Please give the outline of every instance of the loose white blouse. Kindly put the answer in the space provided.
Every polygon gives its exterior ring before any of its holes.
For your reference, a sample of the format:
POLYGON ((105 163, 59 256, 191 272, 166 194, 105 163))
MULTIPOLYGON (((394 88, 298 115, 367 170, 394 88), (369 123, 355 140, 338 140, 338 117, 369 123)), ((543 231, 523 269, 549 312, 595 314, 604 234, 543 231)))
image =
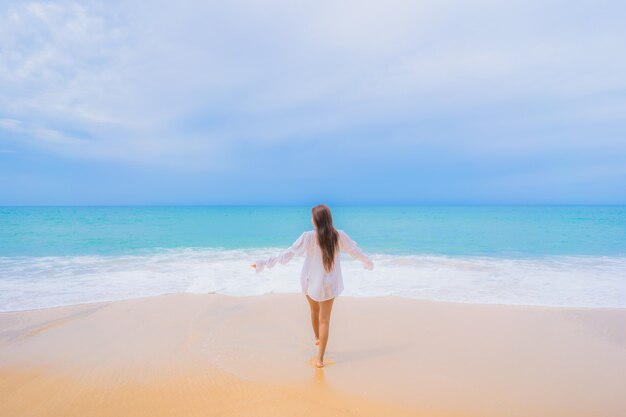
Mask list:
POLYGON ((343 230, 337 229, 339 236, 339 248, 336 252, 332 271, 326 272, 323 265, 321 249, 318 244, 315 230, 304 232, 287 250, 266 259, 256 261, 256 272, 260 273, 266 268, 272 268, 276 263, 285 264, 297 255, 305 255, 305 260, 302 268, 300 280, 303 294, 308 294, 314 301, 325 301, 338 296, 344 288, 340 262, 340 251, 346 252, 356 259, 360 260, 366 269, 372 270, 374 266, 372 261, 364 254, 358 246, 343 230))

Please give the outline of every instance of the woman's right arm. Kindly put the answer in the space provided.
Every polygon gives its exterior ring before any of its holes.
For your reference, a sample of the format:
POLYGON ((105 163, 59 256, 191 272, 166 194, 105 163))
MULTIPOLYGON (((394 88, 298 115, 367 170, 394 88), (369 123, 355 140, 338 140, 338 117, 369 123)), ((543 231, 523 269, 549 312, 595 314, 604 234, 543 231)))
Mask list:
POLYGON ((356 243, 342 230, 338 230, 339 236, 340 250, 346 252, 352 256, 352 257, 361 261, 366 269, 371 270, 374 268, 374 265, 367 255, 364 254, 356 243))

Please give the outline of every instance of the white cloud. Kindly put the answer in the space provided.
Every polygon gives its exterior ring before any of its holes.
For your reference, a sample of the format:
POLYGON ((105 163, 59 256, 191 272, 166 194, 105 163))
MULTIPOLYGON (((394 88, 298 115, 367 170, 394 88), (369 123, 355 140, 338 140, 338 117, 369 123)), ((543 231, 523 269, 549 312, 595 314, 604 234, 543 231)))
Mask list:
MULTIPOLYGON (((0 11, 0 111, 5 120, 0 129, 20 134, 19 139, 54 151, 72 155, 181 166, 221 167, 233 161, 228 149, 235 143, 295 141, 372 124, 385 125, 432 117, 455 117, 476 106, 500 106, 522 101, 548 105, 539 122, 544 124, 579 117, 582 110, 588 122, 624 119, 623 101, 614 94, 626 89, 626 57, 621 52, 626 40, 621 18, 625 8, 618 3, 518 2, 418 2, 397 0, 389 2, 360 1, 299 3, 290 1, 250 2, 128 2, 10 1, 0 11), (597 106, 584 108, 589 96, 597 106)), ((462 137, 467 144, 480 143, 480 138, 462 137)))

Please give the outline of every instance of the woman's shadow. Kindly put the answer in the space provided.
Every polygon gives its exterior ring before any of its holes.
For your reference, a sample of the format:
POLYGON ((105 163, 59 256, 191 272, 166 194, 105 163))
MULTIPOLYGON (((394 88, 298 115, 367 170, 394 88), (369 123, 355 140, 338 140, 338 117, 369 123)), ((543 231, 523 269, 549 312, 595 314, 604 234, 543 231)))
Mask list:
POLYGON ((405 344, 379 347, 375 348, 363 349, 339 352, 329 352, 334 364, 348 363, 365 360, 369 360, 376 357, 384 356, 410 348, 411 344, 407 343, 405 344))
POLYGON ((390 354, 410 348, 411 344, 407 343, 408 344, 388 346, 368 349, 361 349, 353 351, 335 352, 329 352, 329 358, 325 362, 325 366, 321 368, 315 367, 315 356, 308 363, 313 366, 314 372, 311 384, 320 389, 325 389, 329 388, 328 382, 324 370, 343 363, 346 363, 369 360, 375 357, 385 356, 390 354))

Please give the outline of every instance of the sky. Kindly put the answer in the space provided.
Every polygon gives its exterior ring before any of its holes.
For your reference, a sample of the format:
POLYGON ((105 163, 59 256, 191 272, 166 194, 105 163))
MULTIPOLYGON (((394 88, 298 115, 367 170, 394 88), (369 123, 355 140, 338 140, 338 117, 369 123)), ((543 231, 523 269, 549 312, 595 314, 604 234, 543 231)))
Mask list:
POLYGON ((251 204, 590 204, 626 204, 626 4, 619 1, 324 1, 98 1, 0 1, 0 205, 251 204))

